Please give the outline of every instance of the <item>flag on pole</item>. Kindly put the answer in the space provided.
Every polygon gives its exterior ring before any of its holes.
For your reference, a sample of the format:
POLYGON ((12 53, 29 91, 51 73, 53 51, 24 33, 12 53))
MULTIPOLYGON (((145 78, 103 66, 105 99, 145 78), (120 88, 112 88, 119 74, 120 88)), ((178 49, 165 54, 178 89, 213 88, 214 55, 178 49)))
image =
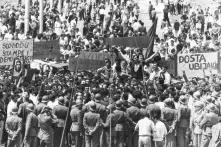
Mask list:
POLYGON ((156 33, 157 23, 158 19, 156 18, 153 23, 151 27, 147 33, 147 41, 148 45, 146 51, 144 51, 144 55, 146 59, 147 58, 154 54, 153 50, 155 38, 156 37, 156 33))

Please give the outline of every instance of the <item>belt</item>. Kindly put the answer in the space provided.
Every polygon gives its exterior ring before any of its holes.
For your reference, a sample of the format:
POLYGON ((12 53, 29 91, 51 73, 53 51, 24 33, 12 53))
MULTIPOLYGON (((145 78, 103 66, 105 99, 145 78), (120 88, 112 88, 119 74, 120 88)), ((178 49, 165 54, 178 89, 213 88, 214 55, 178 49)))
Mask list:
POLYGON ((138 136, 145 137, 151 137, 151 135, 140 135, 138 136))

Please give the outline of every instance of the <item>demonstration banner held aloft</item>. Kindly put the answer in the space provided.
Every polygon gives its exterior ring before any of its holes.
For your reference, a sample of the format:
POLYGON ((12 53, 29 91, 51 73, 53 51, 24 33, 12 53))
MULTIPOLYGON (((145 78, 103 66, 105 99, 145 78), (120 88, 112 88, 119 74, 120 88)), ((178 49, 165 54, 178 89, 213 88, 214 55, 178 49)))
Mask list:
POLYGON ((69 62, 69 69, 71 72, 75 72, 76 68, 80 71, 85 70, 96 70, 101 67, 104 66, 105 66, 105 59, 110 59, 112 62, 114 58, 115 57, 111 55, 113 54, 106 53, 92 52, 83 52, 77 57, 70 57, 69 62))
POLYGON ((20 40, 16 41, 14 40, 12 41, 0 41, 0 65, 13 65, 13 61, 15 57, 20 58, 20 59, 24 57, 25 63, 30 63, 31 59, 32 61, 33 53, 33 40, 20 40))
POLYGON ((59 58, 61 56, 60 49, 59 40, 52 40, 50 41, 46 41, 34 42, 34 48, 33 59, 41 59, 50 58, 48 59, 53 58, 59 58))
POLYGON ((183 54, 178 54, 177 61, 177 67, 178 75, 182 77, 183 73, 184 70, 187 76, 188 77, 203 77, 205 71, 205 75, 210 75, 210 72, 214 73, 212 74, 217 74, 218 72, 218 53, 216 52, 212 52, 214 53, 201 53, 183 54))

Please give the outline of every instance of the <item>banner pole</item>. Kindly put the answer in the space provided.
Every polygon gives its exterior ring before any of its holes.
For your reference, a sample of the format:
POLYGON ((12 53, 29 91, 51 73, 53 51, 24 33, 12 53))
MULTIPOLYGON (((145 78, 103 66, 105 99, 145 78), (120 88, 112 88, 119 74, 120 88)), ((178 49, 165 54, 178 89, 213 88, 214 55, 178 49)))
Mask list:
MULTIPOLYGON (((75 79, 77 78, 74 78, 72 88, 71 94, 71 98, 69 102, 69 106, 68 111, 66 115, 65 124, 63 130, 61 139, 60 146, 61 147, 63 146, 64 139, 67 127, 67 123, 71 109, 73 100, 73 96, 75 96, 75 94, 76 90, 74 90, 75 86, 75 82, 76 80, 75 79)), ((79 57, 78 58, 77 63, 74 75, 74 77, 77 73, 78 69, 79 57)))

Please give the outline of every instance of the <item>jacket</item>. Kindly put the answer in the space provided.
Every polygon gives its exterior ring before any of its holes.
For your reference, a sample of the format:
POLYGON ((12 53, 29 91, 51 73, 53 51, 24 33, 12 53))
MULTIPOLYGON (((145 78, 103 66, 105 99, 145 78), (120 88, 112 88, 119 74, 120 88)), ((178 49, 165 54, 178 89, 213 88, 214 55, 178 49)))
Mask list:
POLYGON ((99 128, 101 121, 100 114, 93 112, 88 112, 86 113, 85 114, 83 119, 83 123, 85 130, 85 135, 93 135, 99 128))
POLYGON ((25 135, 26 137, 30 136, 32 137, 37 136, 38 130, 38 117, 32 112, 29 114, 28 115, 26 121, 25 131, 25 135))
POLYGON ((10 116, 6 119, 6 122, 5 127, 7 134, 8 132, 8 139, 10 140, 14 140, 18 139, 19 135, 21 135, 22 125, 22 119, 16 115, 12 115, 10 116))
POLYGON ((212 126, 218 123, 219 120, 218 115, 218 114, 211 112, 207 113, 203 116, 202 122, 201 120, 200 125, 200 126, 203 130, 202 134, 209 136, 212 136, 212 126))
POLYGON ((71 130, 69 131, 83 131, 83 118, 84 114, 83 116, 83 111, 76 107, 72 108, 72 109, 70 113, 71 121, 72 121, 71 130))
POLYGON ((68 107, 62 105, 58 105, 54 107, 53 110, 53 114, 57 117, 58 121, 57 127, 64 127, 65 123, 66 116, 68 112, 68 107))

